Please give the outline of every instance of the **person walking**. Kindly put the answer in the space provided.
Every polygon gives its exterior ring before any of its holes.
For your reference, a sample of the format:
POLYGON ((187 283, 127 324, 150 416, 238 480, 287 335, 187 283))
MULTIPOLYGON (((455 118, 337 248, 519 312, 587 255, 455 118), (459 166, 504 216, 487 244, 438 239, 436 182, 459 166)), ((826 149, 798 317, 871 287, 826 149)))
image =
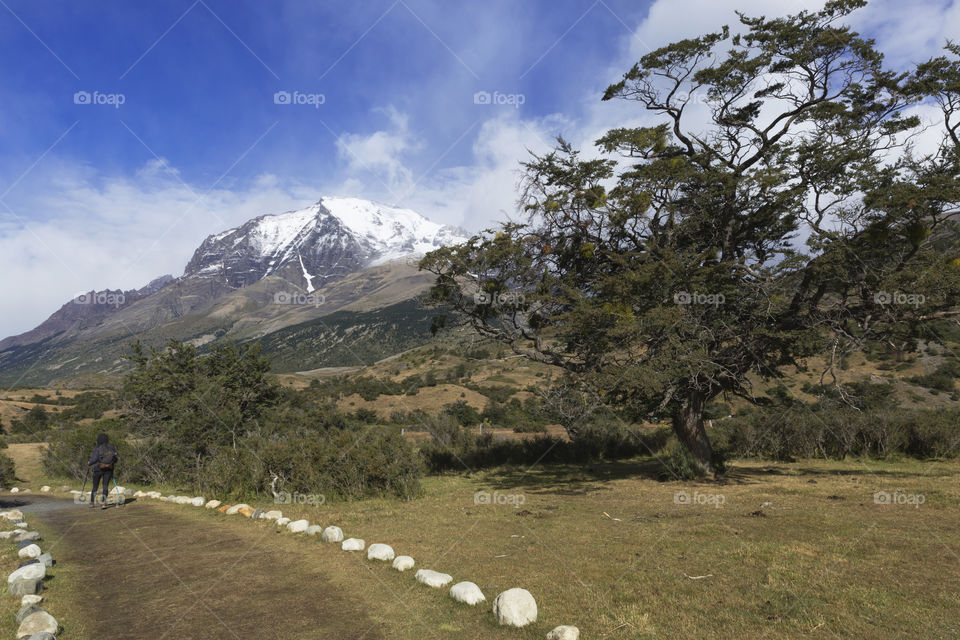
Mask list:
POLYGON ((93 466, 93 482, 90 500, 90 508, 95 507, 95 498, 98 487, 102 483, 102 491, 103 501, 101 509, 106 509, 110 483, 113 476, 114 466, 118 459, 116 447, 110 443, 107 434, 102 433, 97 436, 97 444, 93 451, 88 466, 93 466))

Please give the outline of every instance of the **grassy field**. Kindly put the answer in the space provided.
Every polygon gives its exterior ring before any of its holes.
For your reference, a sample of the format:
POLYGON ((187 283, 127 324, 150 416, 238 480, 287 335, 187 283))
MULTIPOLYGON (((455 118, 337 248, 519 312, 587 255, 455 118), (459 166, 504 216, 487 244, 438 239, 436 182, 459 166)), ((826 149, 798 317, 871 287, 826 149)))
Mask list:
MULTIPOLYGON (((576 624, 587 638, 786 638, 809 637, 844 638, 960 637, 960 464, 935 462, 805 461, 788 464, 736 462, 727 483, 683 483, 652 480, 660 469, 654 459, 594 466, 515 469, 426 478, 424 497, 404 504, 384 499, 320 505, 266 505, 319 524, 341 526, 347 535, 390 544, 400 553, 414 556, 419 568, 432 568, 478 584, 490 600, 501 590, 520 585, 533 593, 541 609, 538 623, 522 631, 495 630, 488 607, 469 609, 388 569, 324 547, 322 563, 368 598, 370 616, 391 630, 390 637, 487 637, 540 638, 556 624, 576 624), (877 504, 877 492, 888 492, 891 504, 877 504)), ((279 538, 308 553, 315 540, 281 533, 279 538)), ((220 514, 161 504, 155 508, 184 510, 197 518, 221 518, 220 514)), ((262 536, 267 523, 249 523, 250 536, 262 536)))

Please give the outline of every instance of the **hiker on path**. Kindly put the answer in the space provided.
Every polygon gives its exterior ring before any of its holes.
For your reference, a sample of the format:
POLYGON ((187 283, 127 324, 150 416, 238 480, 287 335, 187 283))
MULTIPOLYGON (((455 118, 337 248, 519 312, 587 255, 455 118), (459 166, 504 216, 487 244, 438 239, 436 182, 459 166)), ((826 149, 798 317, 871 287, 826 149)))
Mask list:
POLYGON ((93 466, 93 482, 90 500, 90 507, 93 508, 98 487, 102 480, 102 488, 103 502, 101 508, 106 509, 110 483, 113 476, 114 466, 118 459, 117 450, 109 441, 107 434, 102 433, 97 436, 97 445, 93 451, 88 466, 93 466))

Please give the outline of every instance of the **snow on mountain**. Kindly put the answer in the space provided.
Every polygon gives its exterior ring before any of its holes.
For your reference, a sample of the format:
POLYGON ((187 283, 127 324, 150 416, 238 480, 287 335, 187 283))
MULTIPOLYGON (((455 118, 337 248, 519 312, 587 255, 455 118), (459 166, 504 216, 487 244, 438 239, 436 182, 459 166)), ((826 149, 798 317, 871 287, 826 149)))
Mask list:
POLYGON ((465 239, 463 231, 430 221, 414 211, 380 204, 356 198, 323 198, 318 203, 297 211, 260 216, 236 228, 208 237, 196 252, 185 270, 185 276, 216 278, 234 287, 245 286, 269 275, 278 275, 298 284, 310 292, 323 285, 325 280, 342 276, 353 271, 408 256, 420 255, 445 245, 461 242, 465 239))

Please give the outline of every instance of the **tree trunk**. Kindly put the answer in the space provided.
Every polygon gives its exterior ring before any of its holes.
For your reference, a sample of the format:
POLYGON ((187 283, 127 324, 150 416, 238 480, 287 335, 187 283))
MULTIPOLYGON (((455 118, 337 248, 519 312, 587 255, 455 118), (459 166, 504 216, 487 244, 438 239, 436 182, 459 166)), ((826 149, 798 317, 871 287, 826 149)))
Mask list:
POLYGON ((703 416, 706 403, 706 396, 698 390, 690 390, 686 395, 681 405, 674 414, 672 421, 674 430, 679 440, 693 456, 697 462, 703 475, 711 475, 716 472, 712 462, 713 452, 704 425, 703 416))

